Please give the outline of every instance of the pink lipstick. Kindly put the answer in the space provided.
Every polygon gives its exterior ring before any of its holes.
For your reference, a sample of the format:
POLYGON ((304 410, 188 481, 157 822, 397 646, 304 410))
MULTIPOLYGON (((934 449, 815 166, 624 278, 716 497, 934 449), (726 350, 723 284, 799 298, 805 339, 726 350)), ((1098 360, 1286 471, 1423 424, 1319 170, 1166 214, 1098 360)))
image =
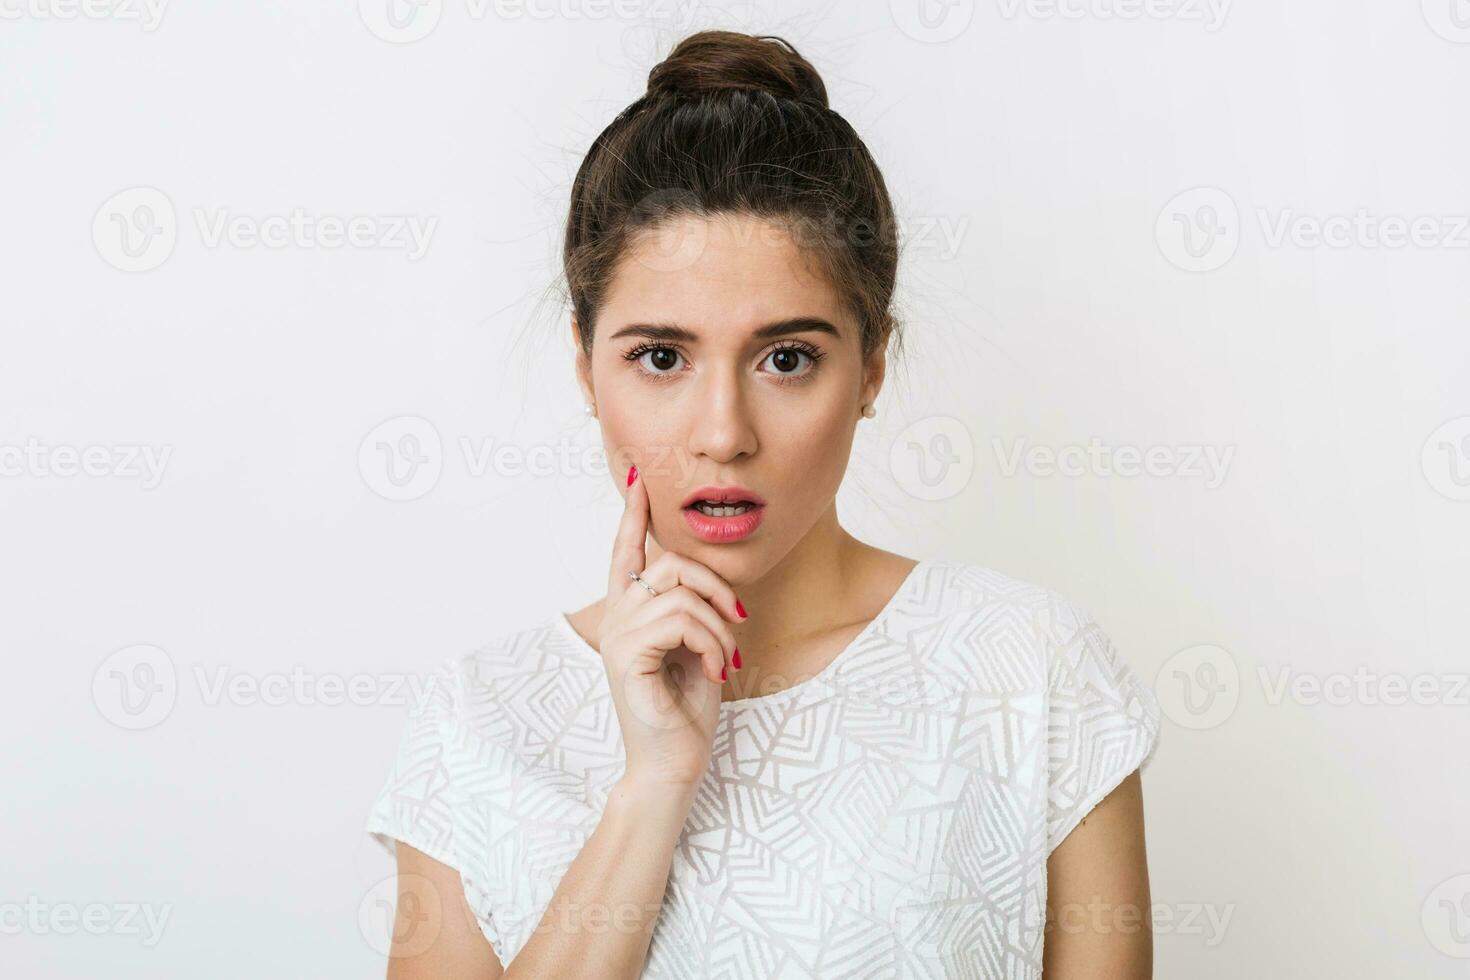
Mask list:
POLYGON ((726 543, 741 540, 754 532, 762 522, 765 500, 753 491, 738 485, 720 486, 710 485, 701 487, 690 493, 683 501, 683 512, 687 525, 696 536, 713 543, 726 543))

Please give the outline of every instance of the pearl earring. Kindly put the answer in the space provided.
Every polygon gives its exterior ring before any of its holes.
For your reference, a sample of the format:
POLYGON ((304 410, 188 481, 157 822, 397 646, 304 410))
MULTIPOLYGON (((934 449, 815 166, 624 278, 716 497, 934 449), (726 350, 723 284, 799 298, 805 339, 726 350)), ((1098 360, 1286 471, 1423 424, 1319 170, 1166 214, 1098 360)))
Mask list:
POLYGON ((593 403, 586 403, 584 406, 584 414, 590 417, 596 417, 595 407, 593 403))
POLYGON ((876 414, 876 409, 871 404, 863 407, 862 411, 862 415, 867 418, 873 418, 876 414))

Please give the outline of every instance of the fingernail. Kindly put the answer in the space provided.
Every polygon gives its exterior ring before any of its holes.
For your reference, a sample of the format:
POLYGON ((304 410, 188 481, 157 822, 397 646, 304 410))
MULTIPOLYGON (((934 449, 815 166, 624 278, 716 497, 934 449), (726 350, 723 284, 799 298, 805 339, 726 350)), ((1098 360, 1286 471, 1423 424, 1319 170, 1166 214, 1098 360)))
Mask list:
POLYGON ((723 681, 727 679, 727 668, 722 665, 721 676, 721 680, 723 681))
POLYGON ((741 668, 741 659, 738 647, 734 649, 733 658, 733 665, 737 670, 741 668))
POLYGON ((631 486, 637 476, 637 470, 636 465, 631 465, 628 472, 626 486, 631 486))
POLYGON ((737 612, 742 618, 746 618, 748 614, 746 612, 738 597, 735 604, 737 612))

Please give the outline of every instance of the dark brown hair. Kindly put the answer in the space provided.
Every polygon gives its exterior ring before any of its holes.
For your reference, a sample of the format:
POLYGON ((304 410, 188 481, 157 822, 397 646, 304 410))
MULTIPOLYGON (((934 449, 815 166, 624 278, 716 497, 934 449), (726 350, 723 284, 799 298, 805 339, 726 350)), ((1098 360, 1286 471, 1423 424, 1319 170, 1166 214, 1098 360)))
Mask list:
POLYGON ((583 351, 590 356, 596 320, 618 262, 634 236, 678 215, 748 214, 785 226, 833 285, 858 321, 864 359, 899 331, 891 313, 897 263, 897 238, 892 207, 881 173, 859 136, 828 103, 826 88, 813 66, 782 38, 723 31, 703 31, 686 37, 649 73, 646 93, 621 112, 599 135, 584 158, 573 183, 563 251, 564 271, 583 351))

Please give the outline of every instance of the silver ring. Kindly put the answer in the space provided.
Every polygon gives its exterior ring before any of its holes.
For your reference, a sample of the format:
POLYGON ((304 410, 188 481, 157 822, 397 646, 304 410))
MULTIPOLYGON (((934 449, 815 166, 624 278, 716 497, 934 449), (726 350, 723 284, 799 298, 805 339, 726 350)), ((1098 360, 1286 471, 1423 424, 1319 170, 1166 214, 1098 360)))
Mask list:
POLYGON ((628 573, 631 579, 638 583, 652 595, 656 596, 659 594, 652 586, 639 576, 638 572, 630 571, 628 573))

